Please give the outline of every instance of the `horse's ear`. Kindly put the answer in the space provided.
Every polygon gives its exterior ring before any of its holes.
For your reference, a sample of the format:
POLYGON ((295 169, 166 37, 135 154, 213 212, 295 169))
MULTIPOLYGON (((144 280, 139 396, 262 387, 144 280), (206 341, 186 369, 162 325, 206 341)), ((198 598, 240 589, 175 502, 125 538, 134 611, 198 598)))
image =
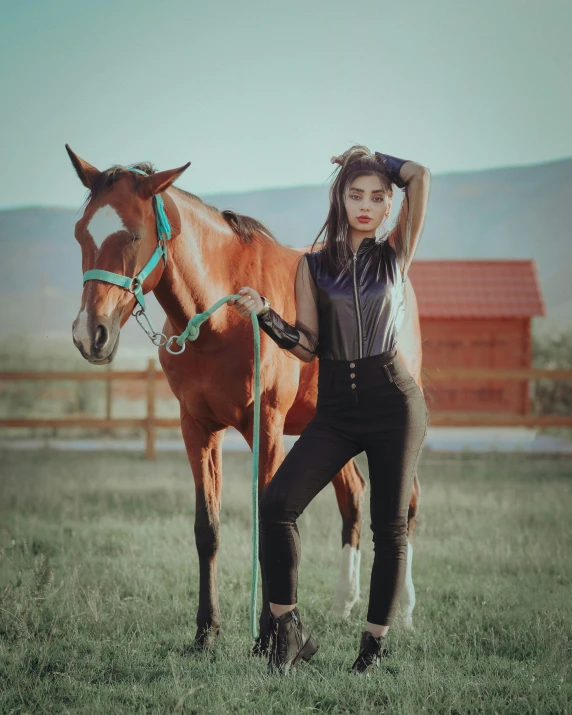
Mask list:
POLYGON ((176 169, 166 170, 153 174, 143 181, 141 183, 140 193, 144 198, 148 198, 165 190, 190 166, 191 162, 187 162, 185 165, 176 169))
POLYGON ((76 171, 78 176, 86 188, 91 189, 96 177, 100 174, 99 170, 87 162, 82 159, 72 151, 67 143, 65 146, 69 156, 76 171))

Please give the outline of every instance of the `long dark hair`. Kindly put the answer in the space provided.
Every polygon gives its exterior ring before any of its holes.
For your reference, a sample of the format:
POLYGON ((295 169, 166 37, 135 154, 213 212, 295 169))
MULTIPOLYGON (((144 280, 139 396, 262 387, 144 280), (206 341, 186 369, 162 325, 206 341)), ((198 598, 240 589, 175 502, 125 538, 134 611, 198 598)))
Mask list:
POLYGON ((393 198, 393 185, 389 177, 372 152, 367 147, 360 145, 354 145, 343 154, 344 161, 342 165, 337 165, 331 176, 335 176, 329 190, 330 206, 326 220, 312 245, 312 250, 323 234, 323 242, 324 260, 329 271, 335 273, 348 266, 352 258, 352 251, 350 247, 350 236, 349 225, 344 204, 344 196, 346 189, 352 181, 361 176, 368 175, 378 175, 386 189, 389 198, 393 198))

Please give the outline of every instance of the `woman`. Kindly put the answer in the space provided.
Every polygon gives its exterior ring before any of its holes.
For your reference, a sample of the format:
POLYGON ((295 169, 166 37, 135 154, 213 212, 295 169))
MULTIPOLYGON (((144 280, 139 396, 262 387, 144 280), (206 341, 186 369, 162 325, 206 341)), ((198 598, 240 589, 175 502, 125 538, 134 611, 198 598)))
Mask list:
POLYGON ((423 395, 396 352, 397 335, 405 314, 404 285, 422 228, 429 195, 430 171, 421 165, 355 146, 331 161, 339 165, 330 192, 330 212, 314 244, 324 234, 323 248, 302 255, 297 266, 295 285, 296 309, 295 327, 287 323, 271 308, 269 300, 247 285, 240 289, 241 298, 228 300, 246 318, 255 309, 260 327, 281 347, 307 363, 319 356, 317 411, 285 458, 262 496, 260 507, 261 553, 270 601, 272 638, 268 670, 284 672, 316 653, 317 643, 301 622, 297 604, 297 572, 300 555, 300 541, 296 521, 305 508, 351 458, 365 450, 369 465, 371 525, 376 553, 371 575, 367 623, 352 670, 358 674, 371 670, 388 651, 383 643, 395 612, 406 569, 408 507, 415 470, 427 430, 427 411, 423 395), (382 230, 391 208, 394 184, 405 192, 398 222, 391 232, 382 230))

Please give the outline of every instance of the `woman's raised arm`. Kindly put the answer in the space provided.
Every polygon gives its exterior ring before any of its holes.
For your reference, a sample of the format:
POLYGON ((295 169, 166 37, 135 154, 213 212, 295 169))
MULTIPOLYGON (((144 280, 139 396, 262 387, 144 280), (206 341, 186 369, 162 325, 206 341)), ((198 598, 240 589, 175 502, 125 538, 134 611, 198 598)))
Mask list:
POLYGON ((405 184, 404 191, 404 196, 397 224, 388 237, 389 242, 396 252, 404 281, 406 280, 408 271, 414 256, 423 228, 430 191, 431 177, 429 169, 413 161, 405 161, 400 170, 399 175, 405 184))

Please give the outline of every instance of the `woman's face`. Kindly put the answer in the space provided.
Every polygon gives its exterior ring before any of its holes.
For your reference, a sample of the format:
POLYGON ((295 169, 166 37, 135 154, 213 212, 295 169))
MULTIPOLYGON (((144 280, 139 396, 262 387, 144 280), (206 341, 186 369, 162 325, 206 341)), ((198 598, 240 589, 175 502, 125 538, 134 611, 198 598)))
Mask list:
POLYGON ((344 204, 349 225, 354 231, 363 233, 367 236, 373 236, 376 230, 384 218, 389 215, 390 207, 390 199, 387 194, 387 190, 378 175, 365 175, 352 180, 346 188, 344 198, 344 204))

